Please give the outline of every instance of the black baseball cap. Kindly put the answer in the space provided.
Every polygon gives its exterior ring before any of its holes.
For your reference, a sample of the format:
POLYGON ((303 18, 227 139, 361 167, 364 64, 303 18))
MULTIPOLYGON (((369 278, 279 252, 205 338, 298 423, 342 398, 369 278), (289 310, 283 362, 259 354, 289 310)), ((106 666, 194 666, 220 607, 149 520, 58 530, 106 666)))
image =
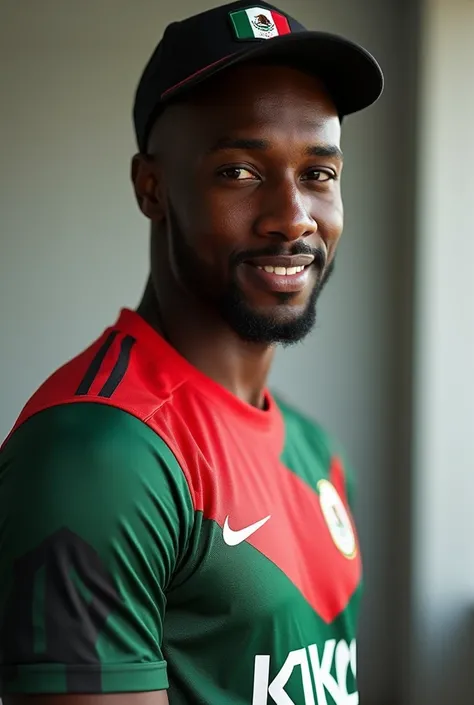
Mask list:
POLYGON ((239 0, 203 12, 168 26, 147 64, 140 79, 136 92, 133 114, 137 142, 141 152, 145 152, 150 131, 158 116, 169 103, 186 95, 192 88, 229 67, 247 61, 266 57, 297 66, 318 76, 325 85, 337 107, 340 117, 359 111, 373 104, 382 93, 384 80, 382 70, 373 56, 362 47, 343 37, 319 31, 309 31, 296 20, 274 6, 257 0, 256 4, 243 0, 239 0))

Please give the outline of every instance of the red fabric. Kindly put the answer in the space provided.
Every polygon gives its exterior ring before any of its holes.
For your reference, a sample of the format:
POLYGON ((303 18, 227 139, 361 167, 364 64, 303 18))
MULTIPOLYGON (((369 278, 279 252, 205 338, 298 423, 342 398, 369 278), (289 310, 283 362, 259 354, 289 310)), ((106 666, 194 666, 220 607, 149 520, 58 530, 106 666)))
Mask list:
MULTIPOLYGON (((243 402, 189 364, 133 311, 123 310, 115 326, 109 329, 88 349, 54 373, 29 401, 15 425, 14 430, 34 414, 54 405, 73 403, 101 403, 120 408, 144 421, 167 443, 180 464, 187 479, 195 510, 222 527, 227 516, 232 530, 239 530, 271 514, 270 520, 247 540, 285 573, 321 617, 329 623, 345 609, 360 580, 361 563, 358 551, 354 559, 348 559, 336 547, 323 516, 316 486, 312 487, 281 463, 285 429, 280 412, 270 394, 266 392, 267 410, 259 410, 243 402), (117 361, 122 341, 126 335, 136 337, 126 374, 109 400, 98 395, 117 361), (118 331, 86 396, 76 396, 76 391, 96 354, 113 329, 118 331)), ((329 476, 348 510, 343 467, 339 460, 334 458, 329 476)))

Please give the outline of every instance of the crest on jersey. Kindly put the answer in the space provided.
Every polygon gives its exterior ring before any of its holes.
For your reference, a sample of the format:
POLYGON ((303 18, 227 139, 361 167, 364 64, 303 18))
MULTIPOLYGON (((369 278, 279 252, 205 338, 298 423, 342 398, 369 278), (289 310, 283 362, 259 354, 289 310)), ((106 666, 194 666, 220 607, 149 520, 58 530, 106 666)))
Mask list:
POLYGON ((351 520, 345 507, 337 491, 332 483, 326 480, 321 480, 318 484, 318 489, 321 508, 324 518, 333 540, 336 546, 345 557, 352 559, 357 555, 357 544, 351 520))

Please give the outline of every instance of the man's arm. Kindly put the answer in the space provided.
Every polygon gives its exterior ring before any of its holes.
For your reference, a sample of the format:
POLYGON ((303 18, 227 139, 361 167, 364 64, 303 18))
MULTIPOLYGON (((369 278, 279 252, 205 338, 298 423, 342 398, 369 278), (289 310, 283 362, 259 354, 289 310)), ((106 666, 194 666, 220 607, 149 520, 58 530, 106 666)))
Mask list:
POLYGON ((117 694, 95 695, 33 695, 29 696, 23 695, 18 695, 5 698, 3 702, 4 705, 168 705, 169 702, 166 691, 152 691, 150 692, 117 694))
POLYGON ((165 591, 183 557, 193 525, 194 511, 184 475, 169 448, 148 426, 121 410, 97 404, 83 403, 51 408, 32 417, 12 435, 0 457, 0 698, 15 705, 25 702, 41 705, 93 705, 131 703, 138 705, 161 705, 167 702, 167 666, 162 650, 166 598, 165 591))
POLYGON ((5 698, 3 702, 6 705, 168 705, 169 702, 166 691, 153 691, 151 692, 97 695, 34 695, 30 696, 20 695, 5 698))

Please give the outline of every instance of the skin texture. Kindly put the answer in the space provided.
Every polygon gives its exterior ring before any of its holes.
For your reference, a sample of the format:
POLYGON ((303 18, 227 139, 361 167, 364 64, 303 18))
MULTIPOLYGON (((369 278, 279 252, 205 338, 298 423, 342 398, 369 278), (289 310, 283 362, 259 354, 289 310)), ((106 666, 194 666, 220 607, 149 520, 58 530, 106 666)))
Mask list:
POLYGON ((191 363, 249 404, 260 406, 279 331, 288 335, 281 342, 294 342, 308 333, 314 322, 315 300, 332 267, 343 224, 343 212, 340 185, 342 162, 340 151, 340 121, 331 99, 318 79, 294 68, 270 65, 245 65, 228 70, 203 86, 187 101, 167 108, 150 136, 148 155, 137 155, 132 162, 132 177, 140 210, 152 221, 151 250, 151 277, 138 311, 191 363), (260 289, 245 276, 243 260, 262 254, 292 254, 307 251, 317 255, 305 289, 290 296, 260 289), (270 331, 268 339, 249 342, 238 327, 250 317, 258 322, 260 334, 270 331), (234 140, 255 140, 255 145, 230 146, 234 140), (229 320, 229 315, 236 317, 240 306, 240 320, 229 320))
POLYGON ((156 692, 113 694, 93 695, 95 694, 85 695, 68 694, 66 695, 27 695, 9 696, 3 700, 3 705, 168 705, 169 701, 165 691, 156 692))
MULTIPOLYGON (((151 275, 138 311, 191 363, 245 401, 260 407, 276 341, 248 342, 237 329, 243 322, 226 320, 225 302, 241 307, 247 317, 256 319, 260 333, 289 331, 304 336, 314 322, 314 307, 318 292, 331 270, 343 224, 341 193, 340 123, 333 103, 317 79, 293 68, 263 65, 234 68, 200 89, 195 97, 165 110, 151 135, 148 155, 135 155, 132 164, 132 178, 139 208, 151 222, 151 275), (316 255, 305 288, 293 295, 282 295, 256 287, 242 273, 246 257, 271 253, 287 254, 306 251, 316 255), (223 138, 265 141, 265 146, 227 147, 216 150, 210 149, 223 138)), ((167 692, 96 695, 9 696, 3 705, 167 705, 167 692)))

